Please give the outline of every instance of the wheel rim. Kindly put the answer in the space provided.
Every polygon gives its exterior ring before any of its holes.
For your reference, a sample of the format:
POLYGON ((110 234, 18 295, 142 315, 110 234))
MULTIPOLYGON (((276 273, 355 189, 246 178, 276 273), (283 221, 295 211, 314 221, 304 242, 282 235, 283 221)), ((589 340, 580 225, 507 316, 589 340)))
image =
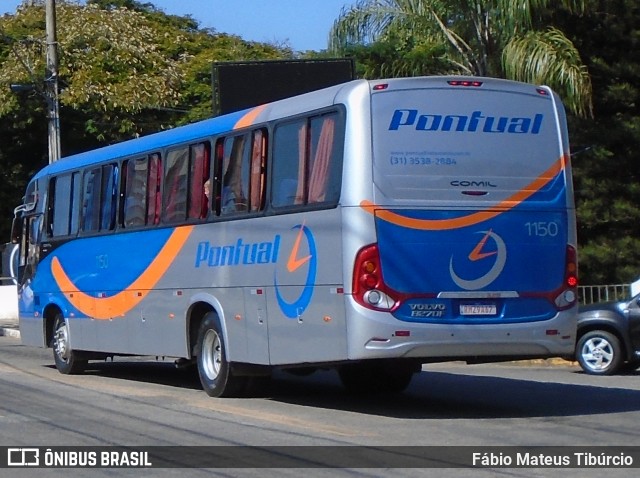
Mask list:
POLYGON ((603 371, 609 368, 614 358, 614 351, 613 347, 609 341, 601 337, 595 337, 586 341, 583 346, 581 351, 581 355, 585 364, 590 370, 597 371, 603 371))
POLYGON ((69 344, 68 332, 66 323, 62 322, 57 328, 55 332, 54 341, 54 346, 55 352, 58 357, 65 362, 68 362, 70 349, 69 344))
POLYGON ((202 348, 202 360, 203 370, 208 379, 213 381, 218 377, 222 364, 222 350, 220 336, 213 330, 208 330, 204 336, 202 348))

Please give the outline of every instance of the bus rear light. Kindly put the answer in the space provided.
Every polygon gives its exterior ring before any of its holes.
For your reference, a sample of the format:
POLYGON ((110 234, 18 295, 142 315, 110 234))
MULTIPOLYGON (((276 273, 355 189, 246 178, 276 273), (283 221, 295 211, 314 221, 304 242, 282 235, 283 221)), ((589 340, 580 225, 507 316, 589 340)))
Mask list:
POLYGON ((383 310, 391 310, 396 304, 394 300, 390 296, 379 290, 374 289, 365 292, 363 296, 364 299, 368 305, 376 309, 383 310))
POLYGON ((483 82, 479 81, 471 80, 449 80, 447 83, 451 86, 455 86, 474 87, 478 87, 482 86, 483 82))
POLYGON ((578 286, 577 265, 577 255, 576 250, 572 245, 567 245, 566 255, 565 276, 565 282, 566 286, 573 289, 578 286))
POLYGON ((372 274, 364 274, 361 278, 361 282, 363 286, 367 289, 372 289, 378 285, 379 281, 378 277, 376 275, 372 274))
POLYGON ((561 310, 569 308, 575 304, 576 300, 576 293, 572 290, 565 290, 555 297, 554 302, 557 308, 561 310))
POLYGON ((359 304, 369 309, 386 311, 391 310, 397 305, 396 299, 394 298, 395 292, 386 286, 383 280, 378 248, 376 244, 372 244, 361 249, 356 256, 354 265, 353 288, 353 297, 359 304))
POLYGON ((374 306, 380 303, 382 299, 383 294, 380 291, 376 290, 370 290, 366 292, 365 291, 364 297, 367 302, 374 306))
POLYGON ((577 255, 576 250, 572 245, 567 245, 566 251, 565 268, 565 276, 562 290, 557 295, 554 300, 556 307, 561 310, 574 306, 577 300, 577 296, 576 289, 578 285, 577 266, 577 255))
POLYGON ((363 271, 370 274, 376 271, 378 266, 377 262, 371 261, 372 260, 368 260, 363 263, 362 268, 363 271))

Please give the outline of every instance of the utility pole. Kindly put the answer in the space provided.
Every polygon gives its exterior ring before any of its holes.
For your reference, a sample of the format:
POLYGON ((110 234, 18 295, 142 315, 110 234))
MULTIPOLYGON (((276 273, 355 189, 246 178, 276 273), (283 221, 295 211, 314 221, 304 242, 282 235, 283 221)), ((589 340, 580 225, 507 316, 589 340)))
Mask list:
POLYGON ((58 160, 61 156, 60 135, 59 101, 58 95, 59 91, 58 80, 58 66, 56 20, 56 9, 55 0, 46 0, 46 32, 47 54, 45 81, 47 103, 48 107, 48 127, 49 161, 50 164, 58 160))

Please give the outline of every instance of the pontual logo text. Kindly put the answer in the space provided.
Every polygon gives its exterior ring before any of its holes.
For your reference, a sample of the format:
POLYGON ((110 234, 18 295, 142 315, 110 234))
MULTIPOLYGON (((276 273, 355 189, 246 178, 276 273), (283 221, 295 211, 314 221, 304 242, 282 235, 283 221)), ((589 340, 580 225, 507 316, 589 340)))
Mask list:
POLYGON ((237 239, 236 244, 220 246, 213 245, 208 241, 199 242, 196 253, 195 266, 197 269, 203 265, 210 267, 246 265, 277 263, 280 241, 280 235, 275 235, 273 242, 248 243, 244 243, 242 238, 237 239))
POLYGON ((393 114, 388 129, 392 131, 397 130, 401 127, 411 127, 418 131, 443 131, 497 133, 532 134, 539 134, 544 116, 536 113, 534 117, 507 117, 503 116, 497 117, 484 114, 480 111, 475 111, 468 115, 454 115, 422 114, 416 109, 396 109, 393 114))

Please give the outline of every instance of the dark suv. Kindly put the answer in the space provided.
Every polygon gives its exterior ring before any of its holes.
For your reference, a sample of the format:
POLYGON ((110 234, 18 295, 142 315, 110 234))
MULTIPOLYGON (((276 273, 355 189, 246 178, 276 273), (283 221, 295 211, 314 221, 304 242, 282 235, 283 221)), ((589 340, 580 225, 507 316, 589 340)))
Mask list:
POLYGON ((640 293, 629 300, 591 304, 586 306, 580 306, 578 318, 578 328, 575 358, 586 373, 596 375, 610 375, 625 370, 629 371, 634 370, 640 366, 640 293))

